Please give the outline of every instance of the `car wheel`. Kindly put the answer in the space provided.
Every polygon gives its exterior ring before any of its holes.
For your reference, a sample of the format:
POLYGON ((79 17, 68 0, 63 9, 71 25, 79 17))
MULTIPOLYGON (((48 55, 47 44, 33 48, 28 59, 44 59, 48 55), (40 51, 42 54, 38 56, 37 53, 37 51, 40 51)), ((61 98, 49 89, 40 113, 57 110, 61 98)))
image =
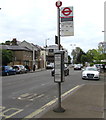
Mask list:
POLYGON ((14 72, 14 75, 16 75, 16 72, 14 72))
POLYGON ((65 76, 67 76, 67 73, 65 71, 65 76))
POLYGON ((53 72, 52 75, 53 76, 54 76, 53 72))
POLYGON ((9 74, 7 71, 6 75, 8 76, 9 74))

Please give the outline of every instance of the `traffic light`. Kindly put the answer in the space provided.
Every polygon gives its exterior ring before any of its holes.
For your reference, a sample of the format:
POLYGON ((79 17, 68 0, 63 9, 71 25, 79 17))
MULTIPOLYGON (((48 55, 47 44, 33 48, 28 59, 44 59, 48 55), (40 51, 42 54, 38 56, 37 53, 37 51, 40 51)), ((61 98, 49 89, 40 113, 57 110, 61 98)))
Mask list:
POLYGON ((58 36, 55 35, 55 44, 58 44, 58 36))

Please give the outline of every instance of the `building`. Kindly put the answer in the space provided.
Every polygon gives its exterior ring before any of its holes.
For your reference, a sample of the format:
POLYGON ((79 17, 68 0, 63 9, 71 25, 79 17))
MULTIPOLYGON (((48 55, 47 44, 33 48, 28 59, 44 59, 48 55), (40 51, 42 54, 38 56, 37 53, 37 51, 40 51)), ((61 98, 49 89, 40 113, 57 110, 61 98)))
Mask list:
POLYGON ((37 69, 41 68, 45 66, 44 64, 45 62, 44 61, 44 57, 42 57, 43 55, 42 56, 43 48, 37 45, 35 45, 32 43, 30 43, 24 40, 25 41, 23 41, 18 45, 21 46, 26 47, 32 51, 32 66, 35 65, 37 69), (41 51, 42 51, 42 52, 41 53, 41 51))
POLYGON ((25 40, 21 42, 17 42, 16 38, 11 41, 6 41, 6 43, 5 44, 0 46, 1 49, 11 50, 13 53, 13 61, 9 64, 12 65, 27 65, 32 69, 35 64, 36 68, 37 69, 46 67, 45 66, 45 49, 44 49, 37 45, 35 45, 32 43, 30 43, 26 41, 25 40), (9 45, 4 45, 7 43, 9 45))
MULTIPOLYGON (((54 53, 58 51, 58 45, 50 45, 45 48, 47 52, 46 57, 46 64, 54 63, 54 53)), ((65 62, 68 63, 68 53, 66 49, 64 49, 61 45, 60 50, 64 50, 65 52, 65 62)))
MULTIPOLYGON (((36 68, 37 69, 42 68, 46 68, 46 65, 50 63, 54 63, 54 52, 58 51, 58 45, 53 45, 47 46, 43 48, 37 45, 35 45, 32 43, 30 43, 26 41, 25 40, 21 42, 17 42, 16 38, 12 40, 12 43, 11 41, 7 41, 9 45, 1 45, 1 49, 4 49, 13 51, 13 61, 9 64, 12 65, 28 65, 30 68, 31 70, 35 64, 36 68)), ((60 49, 65 51, 65 62, 68 62, 68 53, 66 49, 64 49, 61 45, 60 49)))
POLYGON ((1 50, 2 49, 11 50, 13 53, 13 60, 10 64, 11 66, 14 65, 26 65, 27 64, 31 69, 32 63, 32 51, 26 47, 24 47, 16 45, 0 45, 1 50))

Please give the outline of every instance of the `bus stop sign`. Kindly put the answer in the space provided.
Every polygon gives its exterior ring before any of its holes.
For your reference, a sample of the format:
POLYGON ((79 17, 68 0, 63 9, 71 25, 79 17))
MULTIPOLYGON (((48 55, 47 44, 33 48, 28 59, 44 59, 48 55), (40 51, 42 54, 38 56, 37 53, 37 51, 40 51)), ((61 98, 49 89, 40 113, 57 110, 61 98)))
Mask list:
POLYGON ((56 7, 58 7, 59 8, 62 4, 62 2, 58 0, 56 3, 56 7))

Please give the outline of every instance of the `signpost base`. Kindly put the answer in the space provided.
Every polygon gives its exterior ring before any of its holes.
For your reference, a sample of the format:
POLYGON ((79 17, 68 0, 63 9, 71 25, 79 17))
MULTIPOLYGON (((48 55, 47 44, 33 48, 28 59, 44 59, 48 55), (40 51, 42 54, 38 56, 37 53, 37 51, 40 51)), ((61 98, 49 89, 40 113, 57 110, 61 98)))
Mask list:
POLYGON ((57 107, 59 108, 56 108, 52 111, 60 113, 65 112, 65 109, 61 107, 57 107))

